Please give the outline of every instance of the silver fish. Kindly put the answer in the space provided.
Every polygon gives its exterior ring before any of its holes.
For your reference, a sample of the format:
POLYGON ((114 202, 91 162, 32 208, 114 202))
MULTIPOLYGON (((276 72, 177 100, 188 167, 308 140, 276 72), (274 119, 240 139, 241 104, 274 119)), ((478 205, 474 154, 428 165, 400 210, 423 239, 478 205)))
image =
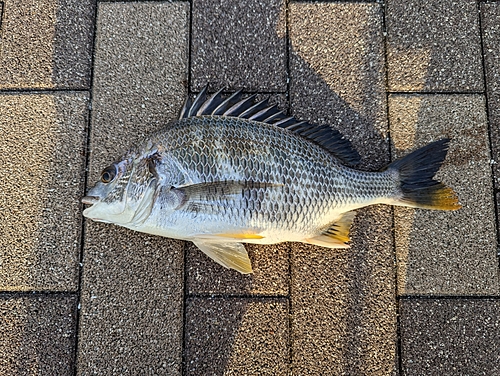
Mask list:
POLYGON ((81 201, 90 205, 82 214, 92 220, 115 224, 146 233, 192 241, 211 258, 225 267, 235 269, 242 273, 252 273, 252 267, 243 243, 272 244, 287 241, 297 241, 332 248, 348 248, 350 227, 357 208, 379 203, 431 209, 454 210, 461 208, 454 190, 432 179, 446 157, 449 139, 436 141, 392 163, 383 172, 364 172, 353 168, 360 156, 339 132, 325 125, 317 126, 288 117, 266 100, 256 103, 253 96, 242 100, 241 90, 224 99, 221 90, 208 98, 205 87, 192 103, 188 100, 181 111, 179 119, 169 124, 102 171, 101 179, 81 201))

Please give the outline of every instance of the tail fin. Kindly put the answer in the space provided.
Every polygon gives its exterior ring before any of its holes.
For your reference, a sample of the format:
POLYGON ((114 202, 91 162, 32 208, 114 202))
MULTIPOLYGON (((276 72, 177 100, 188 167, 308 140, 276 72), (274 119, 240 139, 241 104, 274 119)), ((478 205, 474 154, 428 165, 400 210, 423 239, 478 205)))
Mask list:
POLYGON ((434 176, 441 166, 446 156, 450 139, 442 139, 425 146, 394 162, 389 165, 387 169, 397 170, 401 183, 400 187, 403 195, 395 205, 440 210, 456 210, 461 208, 456 194, 452 189, 433 179, 434 176))

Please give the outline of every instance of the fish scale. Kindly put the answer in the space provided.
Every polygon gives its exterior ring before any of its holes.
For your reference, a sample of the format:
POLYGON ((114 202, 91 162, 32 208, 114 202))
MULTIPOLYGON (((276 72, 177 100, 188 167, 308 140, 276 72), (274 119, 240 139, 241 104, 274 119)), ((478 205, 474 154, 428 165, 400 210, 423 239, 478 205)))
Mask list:
POLYGON ((352 168, 361 158, 340 132, 326 125, 314 125, 286 116, 266 100, 256 103, 255 96, 242 99, 241 91, 224 98, 221 90, 209 97, 205 87, 192 103, 187 101, 177 119, 146 139, 104 170, 100 180, 81 201, 89 206, 82 214, 93 220, 115 224, 146 233, 193 241, 197 247, 221 265, 247 274, 253 271, 243 243, 273 244, 285 241, 297 241, 331 248, 348 247, 350 227, 357 208, 379 203, 432 209, 453 210, 461 208, 452 189, 432 179, 446 157, 449 139, 434 142, 392 163, 383 172, 366 172, 352 168))

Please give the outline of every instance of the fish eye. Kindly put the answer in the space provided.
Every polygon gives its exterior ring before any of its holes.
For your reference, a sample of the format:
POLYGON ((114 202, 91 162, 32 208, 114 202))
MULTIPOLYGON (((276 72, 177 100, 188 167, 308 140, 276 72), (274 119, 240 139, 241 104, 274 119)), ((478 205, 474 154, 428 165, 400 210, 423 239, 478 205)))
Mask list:
POLYGON ((114 165, 109 166, 102 171, 101 176, 101 181, 104 183, 108 183, 112 181, 116 177, 117 171, 116 165, 112 164, 114 165))

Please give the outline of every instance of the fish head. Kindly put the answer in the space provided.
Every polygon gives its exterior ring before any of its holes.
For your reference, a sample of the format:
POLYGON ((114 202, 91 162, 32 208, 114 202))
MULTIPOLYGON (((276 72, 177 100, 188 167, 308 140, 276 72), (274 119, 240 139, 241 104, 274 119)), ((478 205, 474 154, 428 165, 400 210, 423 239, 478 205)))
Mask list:
POLYGON ((84 204, 92 205, 83 211, 84 216, 98 222, 111 223, 127 226, 132 226, 140 224, 149 216, 155 200, 159 177, 156 171, 155 164, 157 160, 155 153, 149 153, 138 156, 129 153, 124 158, 111 164, 102 170, 100 179, 82 200, 84 204))

